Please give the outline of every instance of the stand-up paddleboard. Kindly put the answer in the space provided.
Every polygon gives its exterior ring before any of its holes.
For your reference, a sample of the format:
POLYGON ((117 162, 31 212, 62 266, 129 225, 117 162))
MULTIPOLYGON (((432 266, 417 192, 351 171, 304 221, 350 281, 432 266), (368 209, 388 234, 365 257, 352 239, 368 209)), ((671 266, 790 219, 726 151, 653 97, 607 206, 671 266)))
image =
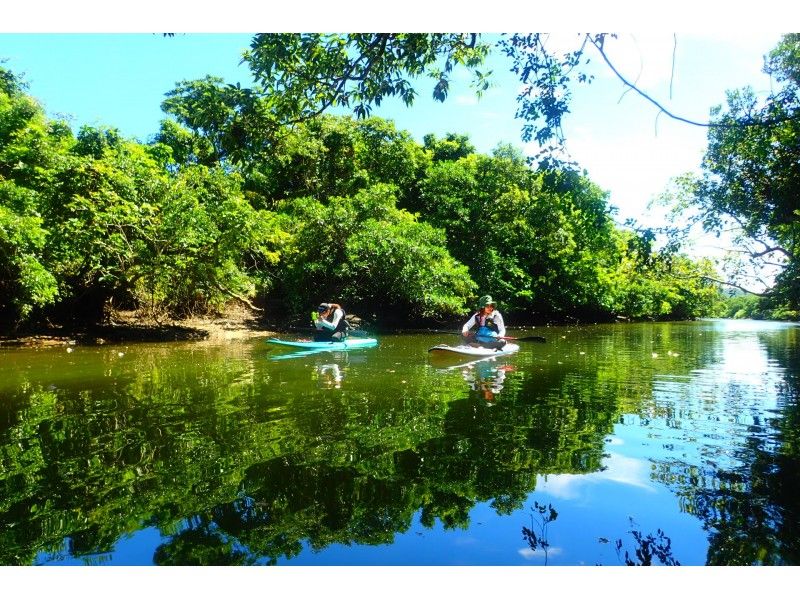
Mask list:
POLYGON ((487 357, 497 357, 516 353, 519 349, 519 345, 512 343, 507 343, 501 349, 494 349, 480 346, 462 345, 452 346, 443 344, 432 347, 427 351, 433 356, 457 356, 478 358, 487 357))
POLYGON ((378 342, 376 338, 347 338, 343 341, 290 341, 278 339, 267 339, 267 343, 307 350, 322 351, 328 350, 331 351, 337 351, 377 346, 378 342))

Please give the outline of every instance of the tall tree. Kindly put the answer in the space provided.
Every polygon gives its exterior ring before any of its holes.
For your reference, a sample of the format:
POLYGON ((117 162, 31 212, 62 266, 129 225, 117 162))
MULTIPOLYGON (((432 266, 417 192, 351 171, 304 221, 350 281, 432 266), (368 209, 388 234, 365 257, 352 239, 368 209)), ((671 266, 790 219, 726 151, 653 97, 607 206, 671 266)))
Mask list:
POLYGON ((773 78, 777 87, 763 103, 759 103, 751 88, 728 92, 727 110, 715 109, 713 126, 709 131, 709 143, 703 163, 703 176, 698 180, 689 182, 688 202, 679 205, 680 209, 691 207, 698 208, 695 220, 701 222, 705 230, 719 234, 724 231, 732 232, 738 249, 758 267, 774 267, 780 270, 773 288, 768 294, 774 307, 781 306, 798 316, 800 312, 800 265, 797 260, 800 240, 800 172, 796 166, 800 161, 800 34, 785 35, 770 55, 763 70, 773 78))

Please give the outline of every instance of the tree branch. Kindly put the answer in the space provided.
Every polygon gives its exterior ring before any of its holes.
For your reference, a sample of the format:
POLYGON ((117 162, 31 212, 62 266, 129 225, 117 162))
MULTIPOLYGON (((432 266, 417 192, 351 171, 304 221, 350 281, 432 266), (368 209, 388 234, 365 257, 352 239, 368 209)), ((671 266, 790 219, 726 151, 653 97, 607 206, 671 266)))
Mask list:
POLYGON ((691 280, 700 279, 735 288, 744 292, 761 297, 766 297, 770 295, 770 291, 762 293, 756 292, 750 289, 748 289, 736 283, 720 280, 710 276, 705 275, 689 276, 683 276, 672 273, 671 276, 678 279, 691 280))
POLYGON ((245 297, 237 294, 223 286, 217 281, 214 281, 214 285, 218 290, 227 295, 231 297, 240 301, 246 305, 252 310, 260 312, 264 311, 263 309, 258 307, 254 305, 245 297))
POLYGON ((381 57, 392 34, 379 34, 358 57, 353 60, 341 77, 331 79, 334 84, 329 84, 324 76, 317 80, 330 88, 330 97, 321 103, 318 109, 308 114, 302 115, 295 119, 288 120, 283 124, 290 125, 298 124, 312 119, 324 113, 338 98, 343 97, 343 90, 349 81, 364 81, 376 62, 381 57), (362 72, 359 76, 353 76, 353 72, 361 61, 368 61, 362 72), (381 49, 377 52, 373 52, 377 47, 381 49))
POLYGON ((701 122, 682 117, 673 113, 666 109, 663 105, 629 81, 619 72, 608 57, 603 48, 603 44, 595 38, 589 37, 590 41, 596 48, 607 65, 622 83, 637 93, 672 119, 692 125, 701 127, 712 128, 728 128, 756 126, 767 126, 787 122, 795 119, 790 116, 775 119, 759 120, 740 120, 733 123, 725 123, 701 122))

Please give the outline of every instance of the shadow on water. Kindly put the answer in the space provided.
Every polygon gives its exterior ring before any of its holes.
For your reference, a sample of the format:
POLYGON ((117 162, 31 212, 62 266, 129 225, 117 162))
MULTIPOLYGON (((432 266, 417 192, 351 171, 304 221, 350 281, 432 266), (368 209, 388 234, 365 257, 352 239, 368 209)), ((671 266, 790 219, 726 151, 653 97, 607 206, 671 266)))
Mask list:
MULTIPOLYGON (((356 352, 329 352, 276 361, 261 342, 209 347, 191 345, 82 348, 74 351, 4 351, 0 357, 0 563, 119 563, 126 556, 138 564, 310 564, 343 547, 384 551, 409 544, 404 563, 437 564, 415 551, 450 534, 481 535, 488 528, 498 530, 490 541, 508 552, 501 562, 518 563, 518 551, 535 537, 501 532, 505 521, 562 476, 571 480, 607 479, 610 439, 623 439, 646 427, 650 435, 639 445, 651 473, 640 485, 668 491, 674 498, 654 533, 631 535, 627 525, 616 525, 604 537, 628 539, 610 565, 662 556, 678 561, 662 531, 687 512, 708 531, 701 547, 709 564, 797 564, 798 556, 798 356, 796 327, 741 332, 763 358, 768 374, 749 382, 739 375, 722 376, 718 367, 738 334, 706 323, 555 329, 548 344, 529 346, 513 357, 442 368, 426 359, 426 348, 438 340, 430 335, 386 337, 378 347, 356 352), (489 515, 475 516, 484 504, 489 515)), ((587 523, 576 513, 561 510, 558 529, 580 530, 587 523)), ((590 546, 581 559, 596 562, 590 546)), ((539 550, 544 536, 532 526, 539 550)), ((616 509, 636 509, 631 499, 616 509)), ((565 563, 551 550, 550 562, 565 563)))

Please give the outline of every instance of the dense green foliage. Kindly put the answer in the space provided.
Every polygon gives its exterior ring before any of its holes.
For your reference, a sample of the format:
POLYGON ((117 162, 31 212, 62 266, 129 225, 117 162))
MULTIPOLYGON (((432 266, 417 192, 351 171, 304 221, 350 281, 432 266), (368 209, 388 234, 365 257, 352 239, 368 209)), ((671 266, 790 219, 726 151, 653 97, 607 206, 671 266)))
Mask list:
POLYGON ((359 312, 388 321, 404 323, 409 314, 426 319, 461 313, 462 298, 474 295, 476 288, 466 267, 452 258, 445 247, 442 231, 416 219, 411 213, 397 208, 393 188, 385 185, 376 185, 347 198, 330 197, 326 204, 310 199, 287 201, 280 209, 293 236, 291 248, 287 251, 286 268, 281 280, 281 293, 294 310, 300 312, 307 308, 310 296, 337 297, 345 304, 357 306, 359 312))
POLYGON ((745 319, 767 319, 760 306, 761 302, 758 296, 750 294, 736 294, 723 299, 717 315, 724 318, 745 319))
POLYGON ((265 307, 267 316, 303 322, 309 304, 335 299, 351 311, 386 325, 420 325, 461 319, 480 293, 491 292, 517 322, 560 319, 687 318, 710 314, 716 289, 699 279, 703 267, 673 253, 654 250, 647 235, 617 228, 605 192, 575 171, 533 170, 515 148, 500 145, 491 156, 478 154, 465 135, 451 134, 440 140, 429 134, 421 145, 385 119, 320 116, 290 126, 276 121, 262 127, 246 115, 256 103, 260 114, 271 109, 267 100, 213 78, 180 83, 162 105, 169 116, 152 142, 145 144, 125 139, 111 127, 82 127, 75 135, 64 122, 50 120, 13 74, 2 69, 0 105, 0 305, 10 325, 46 316, 100 318, 109 308, 126 307, 176 315, 214 310, 233 298, 265 307))
POLYGON ((700 223, 706 232, 732 234, 738 259, 732 260, 728 280, 743 289, 753 288, 751 271, 777 271, 774 282, 762 298, 729 300, 728 314, 795 320, 800 319, 800 264, 797 252, 800 241, 800 172, 797 167, 800 153, 800 35, 791 34, 784 36, 767 58, 764 70, 774 79, 775 87, 765 101, 759 101, 755 92, 749 88, 729 92, 726 110, 719 106, 712 111, 713 125, 709 130, 708 143, 701 178, 680 180, 678 197, 673 198, 675 210, 682 216, 693 214, 691 222, 700 223))
POLYGON ((287 33, 255 35, 244 57, 258 86, 244 90, 232 87, 222 95, 243 94, 237 109, 239 122, 258 121, 259 137, 280 125, 308 120, 333 107, 348 109, 359 118, 365 117, 386 98, 397 97, 407 106, 412 106, 425 80, 432 82, 431 96, 438 101, 446 101, 456 71, 465 71, 476 94, 480 95, 491 86, 492 72, 485 63, 491 51, 501 52, 520 81, 517 116, 523 121, 522 136, 525 141, 536 140, 542 149, 543 164, 564 164, 559 152, 563 134, 560 121, 569 111, 572 83, 592 80, 583 67, 589 63, 584 51, 590 46, 602 54, 608 34, 577 34, 572 48, 561 54, 549 48, 547 33, 488 35, 473 33, 355 33, 344 34, 287 33))
MULTIPOLYGON (((339 105, 362 117, 386 97, 397 96, 410 106, 425 75, 438 81, 433 90, 434 100, 445 101, 453 69, 462 68, 472 75, 478 94, 488 86, 492 75, 484 67, 486 57, 493 49, 501 51, 520 82, 517 116, 523 121, 522 140, 539 142, 539 168, 571 169, 577 166, 561 157, 562 118, 569 112, 573 85, 592 81, 587 49, 595 52, 628 89, 633 89, 669 116, 693 125, 702 124, 674 115, 618 72, 604 49, 616 36, 609 34, 578 34, 572 47, 561 53, 549 48, 546 33, 506 34, 490 37, 477 34, 320 34, 256 35, 245 57, 260 87, 247 91, 271 112, 275 123, 303 121, 339 105)), ((747 253, 762 264, 783 269, 760 309, 771 317, 797 319, 800 305, 800 277, 794 256, 797 233, 796 193, 798 72, 798 34, 786 35, 768 58, 765 69, 776 84, 763 107, 758 107, 751 90, 730 93, 728 113, 713 112, 703 181, 691 192, 693 205, 700 208, 698 218, 706 229, 718 232, 736 225, 747 253)), ((560 312, 584 315, 606 312, 610 307, 607 293, 598 293, 591 283, 597 263, 587 267, 577 255, 571 273, 550 267, 564 262, 544 252, 541 256, 553 278, 578 279, 580 288, 566 288, 563 296, 545 290, 551 305, 537 305, 546 313, 560 317, 560 312), (596 298, 597 307, 590 305, 589 296, 596 298)), ((485 284, 484 270, 508 267, 511 278, 522 256, 501 255, 493 247, 485 256, 468 258, 454 246, 451 234, 449 246, 455 257, 469 266, 480 287, 485 284), (476 267, 476 259, 488 259, 476 267)), ((467 157, 455 134, 437 147, 425 140, 436 161, 467 157)), ((677 274, 685 282, 698 276, 716 284, 708 263, 695 272, 677 274)), ((647 308, 646 313, 675 313, 667 299, 657 309, 647 308)), ((582 238, 566 234, 568 244, 580 253, 582 238)), ((523 295, 533 291, 516 280, 509 285, 523 295)), ((603 256, 587 251, 603 269, 603 256)), ((737 273, 728 273, 729 281, 737 284, 737 273)), ((460 214, 461 218, 475 215, 465 208, 460 214)), ((511 310, 523 307, 512 299, 511 310)), ((451 198, 433 211, 448 207, 451 198)), ((460 238, 468 247, 468 235, 460 238)), ((240 104, 247 113, 249 103, 240 104)), ((603 233, 592 239, 601 242, 603 233)))

